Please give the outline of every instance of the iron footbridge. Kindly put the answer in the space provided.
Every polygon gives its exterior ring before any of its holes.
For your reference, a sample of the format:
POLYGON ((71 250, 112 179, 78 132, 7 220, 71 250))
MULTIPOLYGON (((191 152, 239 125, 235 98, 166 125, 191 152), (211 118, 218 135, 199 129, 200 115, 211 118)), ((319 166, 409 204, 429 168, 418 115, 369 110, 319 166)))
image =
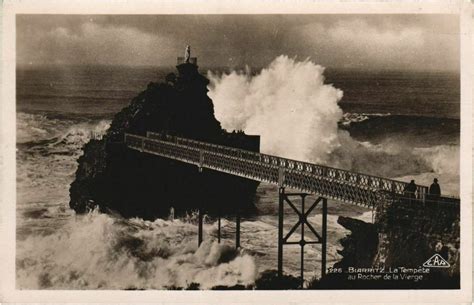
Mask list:
MULTIPOLYGON (((196 165, 200 172, 204 169, 208 169, 253 180, 279 185, 278 232, 278 275, 283 276, 283 245, 299 245, 301 249, 301 288, 304 284, 304 249, 306 245, 321 244, 321 276, 325 276, 326 272, 327 238, 327 198, 333 199, 346 203, 374 208, 379 202, 379 192, 385 192, 402 198, 407 196, 414 204, 428 200, 428 187, 416 184, 416 191, 407 192, 408 183, 404 182, 345 170, 251 151, 153 132, 147 132, 146 136, 137 135, 126 133, 124 137, 125 144, 128 148, 141 152, 190 164, 196 165), (284 234, 284 205, 289 205, 291 209, 298 217, 298 221, 284 234), (321 226, 318 231, 308 220, 309 215, 318 205, 321 209, 321 226), (305 206, 308 194, 315 194, 320 197, 305 206), (284 191, 287 187, 300 193, 288 193, 284 191), (291 239, 295 232, 299 233, 299 240, 291 239), (311 239, 305 238, 305 228, 309 231, 311 239)), ((198 242, 199 246, 203 239, 203 212, 199 209, 198 242)), ((240 247, 240 216, 237 212, 236 221, 236 247, 240 247)), ((458 198, 440 197, 437 201, 449 203, 460 203, 458 198)), ((220 215, 218 221, 217 237, 220 243, 220 215)))
MULTIPOLYGON (((195 165, 201 170, 205 168, 229 174, 293 189, 314 194, 348 203, 370 207, 377 204, 377 192, 382 191, 403 195, 408 183, 349 171, 341 169, 294 160, 245 150, 152 132, 147 132, 147 137, 130 134, 125 134, 125 143, 129 148, 143 152, 195 165)), ((417 185, 415 194, 418 199, 425 199, 429 187, 417 185)))

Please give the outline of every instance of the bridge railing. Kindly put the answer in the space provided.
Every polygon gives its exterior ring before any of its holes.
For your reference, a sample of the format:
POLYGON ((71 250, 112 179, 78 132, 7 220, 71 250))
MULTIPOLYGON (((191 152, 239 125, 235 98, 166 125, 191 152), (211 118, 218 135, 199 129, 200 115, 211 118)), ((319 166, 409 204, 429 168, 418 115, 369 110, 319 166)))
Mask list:
POLYGON ((323 195, 326 197, 356 204, 369 206, 373 206, 377 201, 375 188, 369 188, 338 181, 329 177, 319 176, 312 173, 299 171, 295 169, 286 169, 278 165, 277 160, 272 157, 273 162, 268 162, 267 157, 263 158, 266 162, 254 161, 250 161, 234 156, 223 154, 221 149, 217 152, 189 146, 169 141, 134 135, 125 134, 125 142, 128 147, 139 151, 177 160, 196 165, 201 168, 207 168, 226 173, 254 180, 267 182, 285 187, 289 187, 303 191, 323 195))
MULTIPOLYGON (((251 162, 258 162, 277 166, 289 171, 305 173, 327 178, 331 181, 338 181, 350 185, 354 185, 373 190, 382 190, 392 192, 398 194, 403 194, 408 183, 391 179, 384 178, 366 174, 357 173, 346 170, 289 159, 240 149, 183 138, 168 135, 154 132, 147 132, 147 137, 154 139, 166 141, 212 152, 222 154, 251 162)), ((428 191, 428 187, 417 184, 416 197, 420 199, 425 198, 428 191)))
MULTIPOLYGON (((196 165, 200 168, 206 168, 250 179, 267 182, 308 192, 319 194, 326 197, 360 205, 372 206, 378 203, 378 191, 385 191, 405 197, 417 199, 413 202, 425 202, 428 187, 422 186, 417 186, 416 198, 413 194, 403 192, 407 183, 368 175, 355 173, 344 170, 253 152, 235 148, 149 132, 146 137, 130 134, 125 134, 125 144, 130 148, 144 152, 196 165)), ((442 202, 449 198, 441 197, 435 201, 442 202)), ((451 198, 451 201, 459 203, 459 198, 451 198)))

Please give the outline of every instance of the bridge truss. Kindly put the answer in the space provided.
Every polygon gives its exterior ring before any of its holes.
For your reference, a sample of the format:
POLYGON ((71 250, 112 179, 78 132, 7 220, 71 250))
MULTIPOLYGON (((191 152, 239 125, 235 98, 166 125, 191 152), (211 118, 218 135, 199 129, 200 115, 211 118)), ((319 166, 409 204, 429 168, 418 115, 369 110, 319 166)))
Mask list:
MULTIPOLYGON (((281 187, 286 187, 296 190, 320 195, 329 198, 353 204, 371 207, 377 203, 377 192, 382 191, 402 195, 408 183, 349 171, 270 155, 183 138, 175 137, 153 132, 148 132, 146 137, 129 134, 125 134, 125 142, 128 147, 139 151, 195 165, 201 169, 205 168, 254 180, 276 184, 281 187)), ((426 196, 428 190, 426 186, 417 185, 416 197, 423 200, 426 196)))

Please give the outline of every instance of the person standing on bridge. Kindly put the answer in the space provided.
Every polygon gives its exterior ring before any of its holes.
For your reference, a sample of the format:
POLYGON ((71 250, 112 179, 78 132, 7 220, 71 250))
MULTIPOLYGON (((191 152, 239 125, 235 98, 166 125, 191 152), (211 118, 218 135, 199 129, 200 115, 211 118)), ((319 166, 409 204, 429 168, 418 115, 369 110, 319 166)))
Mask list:
POLYGON ((436 178, 434 178, 433 182, 430 187, 429 190, 429 194, 431 198, 438 198, 441 196, 441 192, 440 187, 438 183, 438 179, 436 178))
POLYGON ((405 186, 404 193, 406 197, 411 198, 415 198, 415 193, 417 189, 415 182, 415 180, 411 180, 411 182, 405 186))

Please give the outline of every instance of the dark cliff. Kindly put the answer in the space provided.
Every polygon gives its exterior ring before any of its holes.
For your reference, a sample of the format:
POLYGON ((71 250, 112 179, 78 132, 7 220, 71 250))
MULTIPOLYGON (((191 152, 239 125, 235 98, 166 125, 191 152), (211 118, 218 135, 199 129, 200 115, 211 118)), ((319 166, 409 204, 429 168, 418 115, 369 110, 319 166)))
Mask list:
POLYGON ((164 83, 150 83, 146 89, 133 99, 130 105, 115 115, 110 127, 103 138, 99 140, 92 140, 83 147, 84 154, 79 159, 75 179, 70 187, 70 207, 80 214, 97 207, 102 211, 113 210, 128 218, 136 216, 149 219, 168 215, 171 206, 178 215, 200 207, 211 214, 219 213, 234 214, 238 209, 242 212, 252 211, 254 207, 253 200, 258 183, 250 180, 205 170, 201 174, 195 166, 130 150, 123 145, 124 132, 145 136, 147 131, 152 131, 250 150, 259 151, 259 138, 247 136, 242 133, 228 133, 222 129, 215 117, 212 101, 207 95, 208 80, 198 72, 196 64, 186 63, 177 66, 179 73, 177 77, 173 74, 169 74, 164 83))
POLYGON ((339 288, 352 289, 369 289, 373 288, 394 289, 406 288, 439 289, 455 289, 460 287, 460 204, 449 199, 429 200, 424 201, 397 198, 381 191, 376 209, 374 223, 367 223, 360 220, 344 217, 338 217, 338 223, 352 232, 340 241, 343 249, 337 252, 344 257, 332 267, 340 270, 310 284, 310 288, 335 289, 339 288), (359 280, 357 272, 350 272, 348 268, 380 268, 380 270, 364 274, 381 278, 359 280), (444 266, 425 266, 432 256, 437 256, 448 263, 444 266), (416 273, 404 272, 402 268, 417 270, 424 268, 425 272, 416 273), (407 280, 401 277, 402 274, 419 277, 415 280, 407 280), (357 279, 350 279, 351 274, 357 279), (390 270, 397 270, 392 273, 390 270))
POLYGON ((460 207, 459 202, 455 202, 448 199, 430 200, 424 201, 393 198, 389 195, 381 196, 380 203, 376 210, 375 225, 378 231, 378 248, 373 265, 417 267, 421 266, 431 257, 436 254, 440 255, 450 266, 446 268, 432 268, 430 274, 443 279, 450 279, 459 285, 460 267, 460 207))

